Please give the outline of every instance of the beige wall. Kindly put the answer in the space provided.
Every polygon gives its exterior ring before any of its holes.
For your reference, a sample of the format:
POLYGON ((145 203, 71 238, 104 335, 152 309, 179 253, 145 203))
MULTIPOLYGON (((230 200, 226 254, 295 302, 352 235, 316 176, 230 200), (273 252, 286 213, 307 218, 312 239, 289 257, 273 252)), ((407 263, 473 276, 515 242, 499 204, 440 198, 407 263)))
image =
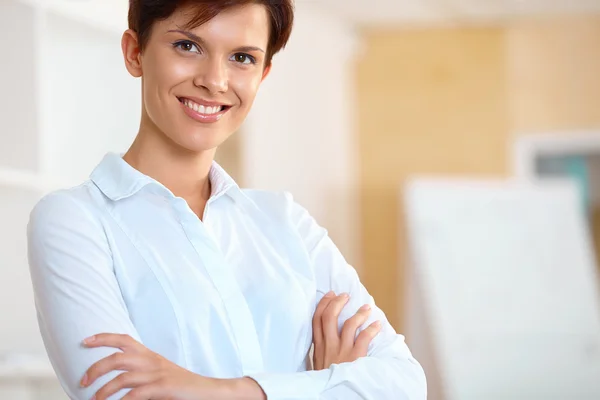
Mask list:
POLYGON ((358 71, 362 197, 363 259, 363 280, 395 327, 402 329, 401 311, 404 305, 399 292, 404 284, 404 269, 398 255, 405 254, 404 231, 398 228, 398 221, 404 223, 399 211, 400 187, 409 175, 415 173, 446 173, 457 174, 472 173, 498 175, 506 172, 507 125, 506 70, 504 63, 504 31, 497 29, 442 29, 407 32, 370 32, 366 33, 367 51, 360 63, 358 71))
POLYGON ((464 174, 505 177, 512 169, 511 149, 513 134, 600 128, 600 16, 555 20, 520 21, 509 26, 385 31, 365 31, 366 51, 359 62, 357 77, 359 109, 359 133, 361 194, 361 222, 363 230, 363 280, 396 328, 403 330, 403 306, 405 233, 400 213, 401 185, 410 174, 464 174))
POLYGON ((571 131, 577 129, 600 129, 600 16, 589 17, 573 17, 566 19, 549 19, 516 23, 507 32, 506 56, 509 74, 509 89, 511 113, 511 129, 518 134, 544 133, 551 131, 571 131))

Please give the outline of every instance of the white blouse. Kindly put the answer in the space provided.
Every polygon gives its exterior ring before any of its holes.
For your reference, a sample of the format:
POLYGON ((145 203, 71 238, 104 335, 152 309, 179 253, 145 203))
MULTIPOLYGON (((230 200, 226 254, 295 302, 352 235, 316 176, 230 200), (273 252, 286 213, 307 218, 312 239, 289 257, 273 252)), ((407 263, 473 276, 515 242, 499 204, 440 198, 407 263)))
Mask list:
MULTIPOLYGON (((100 333, 127 333, 156 353, 191 371, 207 377, 224 378, 251 377, 259 383, 270 400, 299 399, 423 399, 427 396, 424 372, 405 344, 403 336, 396 333, 327 234, 289 194, 254 190, 243 190, 214 162, 209 175, 213 190, 201 222, 182 198, 176 197, 166 187, 131 167, 118 154, 109 153, 93 172, 90 180, 77 187, 52 193, 41 200, 32 212, 28 227, 29 259, 40 328, 49 357, 63 387, 71 399, 88 399, 119 372, 110 373, 85 389, 79 387, 79 381, 91 364, 119 350, 108 348, 87 349, 80 346, 83 338, 100 333), (368 356, 351 363, 336 364, 322 371, 307 371, 312 337, 312 316, 319 301, 330 290, 349 293, 351 297, 339 319, 340 328, 365 302, 373 306, 370 317, 361 330, 377 319, 382 321, 382 329, 369 346, 368 356)), ((127 391, 122 391, 110 399, 120 399, 127 391)))

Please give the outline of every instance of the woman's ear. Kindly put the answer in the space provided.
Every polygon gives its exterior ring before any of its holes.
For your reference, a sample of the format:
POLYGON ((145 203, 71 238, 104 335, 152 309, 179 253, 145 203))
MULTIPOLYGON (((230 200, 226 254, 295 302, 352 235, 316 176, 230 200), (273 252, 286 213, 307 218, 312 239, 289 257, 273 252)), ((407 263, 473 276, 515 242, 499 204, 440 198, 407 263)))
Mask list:
POLYGON ((261 82, 264 81, 269 74, 271 70, 272 66, 272 63, 271 63, 264 69, 263 74, 261 81, 261 82))
POLYGON ((141 54, 138 37, 137 33, 130 29, 125 31, 123 35, 121 45, 125 63, 127 69, 132 76, 138 78, 142 76, 142 69, 141 54))

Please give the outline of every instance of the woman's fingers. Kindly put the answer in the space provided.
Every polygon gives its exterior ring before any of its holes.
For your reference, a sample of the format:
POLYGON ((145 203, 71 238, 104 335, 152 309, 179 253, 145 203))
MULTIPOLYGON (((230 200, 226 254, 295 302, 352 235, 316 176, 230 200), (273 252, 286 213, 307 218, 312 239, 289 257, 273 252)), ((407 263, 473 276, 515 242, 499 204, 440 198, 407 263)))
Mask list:
POLYGON ((338 324, 339 316, 343 308, 349 300, 349 294, 343 293, 331 300, 323 312, 322 318, 323 334, 327 345, 339 343, 340 338, 339 335, 338 324))
POLYGON ((313 369, 318 370, 323 369, 324 359, 324 341, 322 323, 322 316, 323 312, 327 307, 331 300, 335 298, 334 292, 330 290, 320 301, 315 311, 313 319, 313 341, 314 345, 313 354, 313 369))
POLYGON ((143 345, 128 335, 122 334, 102 333, 86 338, 83 342, 85 346, 89 348, 104 347, 109 347, 118 348, 124 351, 139 352, 147 350, 143 345))
POLYGON ((323 341, 323 337, 322 316, 324 311, 332 300, 336 297, 333 291, 330 291, 321 299, 315 311, 313 318, 313 341, 316 345, 314 346, 321 345, 323 341))
POLYGON ((123 389, 139 387, 154 382, 156 379, 155 373, 141 372, 125 372, 116 377, 101 388, 95 395, 95 400, 104 400, 123 389))
POLYGON ((380 332, 382 326, 380 321, 375 321, 362 331, 358 336, 354 344, 354 354, 359 357, 363 354, 366 355, 368 351, 368 347, 371 342, 376 335, 380 332))
POLYGON ((147 348, 128 335, 120 334, 103 333, 92 336, 83 341, 84 345, 89 348, 106 347, 118 348, 123 352, 118 352, 99 361, 90 367, 80 382, 82 387, 86 387, 92 384, 95 380, 109 372, 115 370, 123 370, 130 371, 131 369, 144 367, 143 362, 140 361, 140 355, 147 351, 147 348))
POLYGON ((133 369, 145 367, 143 362, 138 355, 118 352, 99 361, 92 365, 87 371, 81 381, 81 386, 86 387, 90 385, 100 377, 114 370, 129 371, 133 369))
MULTIPOLYGON (((371 311, 370 305, 366 304, 360 308, 355 315, 348 319, 346 321, 343 326, 341 336, 341 340, 342 348, 350 350, 354 347, 355 343, 356 334, 359 328, 367 321, 371 311)), ((366 356, 366 353, 363 355, 366 356)))
POLYGON ((155 398, 159 398, 160 393, 161 391, 160 387, 156 384, 148 385, 137 387, 132 390, 126 395, 121 400, 146 400, 155 398))
POLYGON ((358 330, 365 324, 371 313, 371 306, 366 304, 358 310, 356 314, 345 321, 340 334, 338 326, 342 309, 347 305, 350 296, 344 293, 336 297, 331 291, 319 302, 313 318, 313 339, 314 345, 313 364, 315 370, 322 370, 335 363, 352 362, 361 357, 367 356, 369 346, 373 339, 381 331, 381 323, 377 320, 357 335, 358 330))

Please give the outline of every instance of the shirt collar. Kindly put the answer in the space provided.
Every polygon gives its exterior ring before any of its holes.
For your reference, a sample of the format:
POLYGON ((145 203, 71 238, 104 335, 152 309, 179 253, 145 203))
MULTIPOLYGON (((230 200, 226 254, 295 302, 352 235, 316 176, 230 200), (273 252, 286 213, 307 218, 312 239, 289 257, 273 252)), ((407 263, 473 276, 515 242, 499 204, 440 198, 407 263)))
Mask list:
MULTIPOLYGON (((116 201, 133 196, 142 189, 148 185, 152 185, 159 188, 168 196, 175 197, 171 191, 159 182, 137 170, 123 160, 122 155, 115 153, 108 153, 94 170, 90 176, 91 181, 111 200, 116 201)), ((212 200, 225 194, 237 201, 243 201, 248 199, 239 187, 235 181, 217 162, 213 161, 209 174, 212 189, 211 198, 212 200)))

